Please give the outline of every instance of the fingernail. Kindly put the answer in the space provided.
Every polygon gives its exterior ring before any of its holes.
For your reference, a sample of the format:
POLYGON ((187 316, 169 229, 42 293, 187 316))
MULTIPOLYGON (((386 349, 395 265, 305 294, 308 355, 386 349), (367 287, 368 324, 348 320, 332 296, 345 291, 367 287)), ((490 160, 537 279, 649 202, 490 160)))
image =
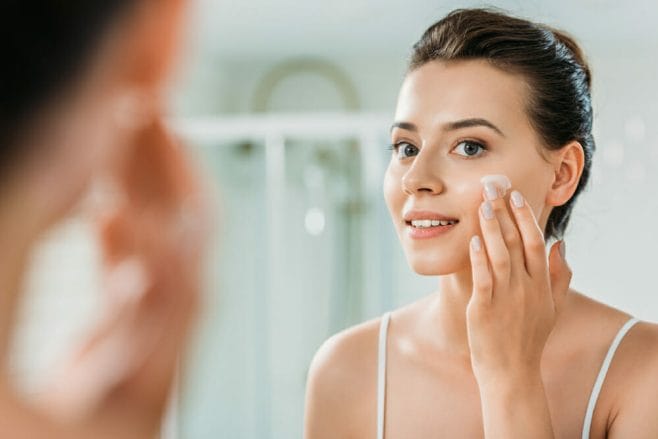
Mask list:
POLYGON ((562 240, 559 245, 559 251, 561 256, 565 261, 566 259, 566 245, 564 240, 562 240))
POLYGON ((482 249, 480 237, 478 235, 474 235, 471 239, 471 243, 470 241, 471 246, 474 251, 478 252, 482 249))
POLYGON ((524 201, 523 197, 519 191, 514 190, 511 195, 511 199, 514 206, 518 208, 522 207, 524 205, 524 201))
POLYGON ((496 186, 493 182, 487 182, 484 184, 485 194, 487 199, 492 201, 498 198, 498 190, 496 186))
POLYGON ((489 201, 485 201, 482 205, 482 211, 484 218, 490 220, 494 218, 494 216, 493 207, 491 202, 489 201))

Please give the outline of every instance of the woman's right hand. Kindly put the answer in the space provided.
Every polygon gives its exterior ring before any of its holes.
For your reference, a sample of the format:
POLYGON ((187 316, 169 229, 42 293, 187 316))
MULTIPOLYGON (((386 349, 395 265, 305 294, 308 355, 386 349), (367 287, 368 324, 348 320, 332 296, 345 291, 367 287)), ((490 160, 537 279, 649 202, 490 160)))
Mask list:
POLYGON ((105 275, 106 308, 103 316, 74 354, 70 356, 54 379, 46 400, 46 410, 64 425, 75 430, 82 427, 87 437, 104 437, 139 438, 152 437, 159 429, 176 377, 180 355, 184 351, 199 304, 202 266, 212 223, 211 207, 208 200, 209 191, 183 152, 158 119, 141 130, 131 148, 112 173, 117 188, 114 209, 98 221, 105 275))

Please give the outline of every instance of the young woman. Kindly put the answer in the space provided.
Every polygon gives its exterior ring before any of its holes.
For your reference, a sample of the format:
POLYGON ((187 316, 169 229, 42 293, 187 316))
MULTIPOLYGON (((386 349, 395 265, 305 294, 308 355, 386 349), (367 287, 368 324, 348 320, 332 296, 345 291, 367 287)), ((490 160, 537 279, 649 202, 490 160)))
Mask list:
POLYGON ((658 429, 658 325, 641 321, 569 288, 571 276, 562 240, 555 243, 546 257, 545 242, 562 237, 576 198, 588 181, 594 148, 589 70, 575 41, 560 31, 491 10, 467 9, 454 11, 428 29, 416 44, 400 93, 391 135, 393 151, 384 184, 385 199, 409 263, 418 274, 441 276, 441 290, 414 303, 337 334, 324 343, 313 360, 308 380, 305 438, 656 438, 658 429))
POLYGON ((174 55, 184 12, 185 0, 89 0, 45 1, 7 0, 0 7, 0 25, 3 66, 0 70, 0 242, 0 436, 10 438, 153 438, 159 429, 181 353, 197 306, 201 260, 208 218, 198 177, 161 122, 164 110, 161 97, 174 55), (41 235, 78 205, 93 179, 101 176, 112 185, 113 198, 98 222, 106 275, 104 316, 54 378, 45 399, 33 404, 23 400, 13 386, 6 362, 23 280, 31 252, 41 235))

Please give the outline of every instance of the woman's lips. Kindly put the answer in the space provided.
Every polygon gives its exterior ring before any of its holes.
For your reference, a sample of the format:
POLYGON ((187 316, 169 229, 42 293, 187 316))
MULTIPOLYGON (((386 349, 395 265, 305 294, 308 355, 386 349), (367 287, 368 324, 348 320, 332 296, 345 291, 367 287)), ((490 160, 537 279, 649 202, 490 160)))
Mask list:
POLYGON ((449 232, 458 225, 458 222, 454 224, 434 226, 425 228, 421 228, 415 227, 408 223, 406 225, 406 231, 409 237, 413 239, 429 239, 437 237, 449 232))
POLYGON ((404 212, 402 220, 405 224, 405 230, 409 237, 413 239, 428 239, 440 236, 450 231, 459 223, 458 219, 449 216, 436 211, 410 208, 404 212), (440 223, 453 223, 451 224, 442 224, 440 223))

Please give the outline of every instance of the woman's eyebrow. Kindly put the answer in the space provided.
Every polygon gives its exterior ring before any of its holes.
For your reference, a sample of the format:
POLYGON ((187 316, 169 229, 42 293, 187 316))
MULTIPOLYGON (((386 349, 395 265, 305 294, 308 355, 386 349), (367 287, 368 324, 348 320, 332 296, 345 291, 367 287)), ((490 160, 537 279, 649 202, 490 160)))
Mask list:
POLYGON ((412 123, 398 121, 400 122, 394 122, 391 127, 390 130, 391 131, 395 128, 399 128, 410 131, 417 132, 418 130, 417 126, 412 123))
MULTIPOLYGON (((442 127, 444 131, 452 131, 468 127, 481 126, 488 127, 503 137, 506 135, 494 124, 486 119, 480 118, 470 118, 446 123, 442 127)), ((418 127, 414 124, 409 122, 399 121, 392 124, 391 129, 392 131, 395 127, 415 132, 418 132, 418 127)))
POLYGON ((482 126, 487 127, 497 132, 500 136, 505 137, 505 134, 495 125, 491 122, 486 119, 480 118, 468 118, 470 119, 465 119, 448 123, 444 125, 446 130, 456 130, 461 128, 477 126, 482 126))

